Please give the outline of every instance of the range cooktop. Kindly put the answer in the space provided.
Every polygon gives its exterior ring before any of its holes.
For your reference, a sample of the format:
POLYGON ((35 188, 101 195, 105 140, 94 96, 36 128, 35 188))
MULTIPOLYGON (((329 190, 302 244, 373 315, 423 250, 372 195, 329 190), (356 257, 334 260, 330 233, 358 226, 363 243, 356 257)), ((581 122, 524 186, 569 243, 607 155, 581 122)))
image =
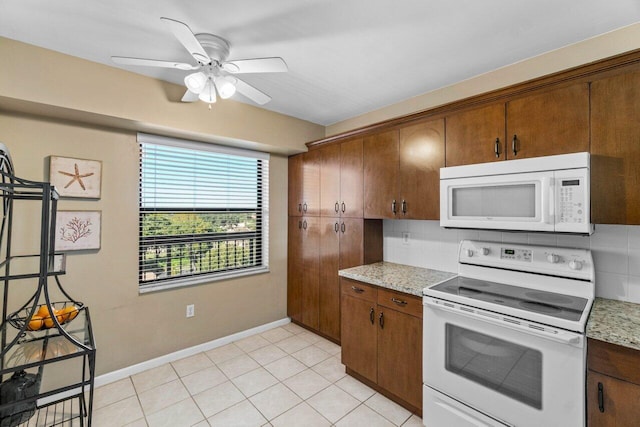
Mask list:
POLYGON ((499 305, 573 321, 579 321, 588 303, 587 299, 583 298, 511 285, 504 284, 460 276, 459 276, 432 287, 430 289, 475 300, 482 301, 499 305))

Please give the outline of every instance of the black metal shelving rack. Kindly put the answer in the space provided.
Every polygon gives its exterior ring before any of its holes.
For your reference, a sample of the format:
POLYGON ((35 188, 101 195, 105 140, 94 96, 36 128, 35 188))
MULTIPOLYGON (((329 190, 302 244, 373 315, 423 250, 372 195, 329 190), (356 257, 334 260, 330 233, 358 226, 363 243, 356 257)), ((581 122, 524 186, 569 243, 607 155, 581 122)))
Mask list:
POLYGON ((49 183, 25 180, 15 176, 10 154, 4 145, 0 144, 0 212, 2 216, 0 226, 0 282, 3 286, 2 323, 0 327, 0 381, 6 381, 16 372, 24 371, 36 375, 41 382, 37 395, 9 402, 0 401, 0 425, 14 426, 7 414, 26 411, 21 426, 91 426, 96 350, 88 307, 71 297, 62 286, 60 276, 65 274, 65 254, 54 253, 56 214, 58 194, 49 183), (32 215, 39 208, 40 214, 39 250, 37 254, 17 255, 12 254, 12 240, 19 238, 12 233, 15 218, 14 205, 27 203, 32 215), (74 317, 49 317, 50 327, 32 331, 29 322, 43 304, 47 306, 50 313, 54 313, 54 309, 72 305, 78 308, 74 317), (12 306, 16 302, 9 296, 19 287, 19 296, 30 295, 24 304, 12 306), (74 370, 74 376, 65 374, 70 368, 74 370), (53 380, 48 382, 48 371, 52 374, 53 380))

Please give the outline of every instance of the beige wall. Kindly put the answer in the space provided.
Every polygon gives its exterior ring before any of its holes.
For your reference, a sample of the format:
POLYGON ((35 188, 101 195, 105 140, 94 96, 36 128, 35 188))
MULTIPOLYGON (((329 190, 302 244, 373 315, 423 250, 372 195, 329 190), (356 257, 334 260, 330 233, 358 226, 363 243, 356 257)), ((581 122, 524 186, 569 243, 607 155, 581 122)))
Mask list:
MULTIPOLYGON (((69 293, 90 307, 98 347, 97 364, 99 374, 108 372, 266 323, 286 317, 286 192, 279 190, 287 186, 287 162, 285 157, 272 155, 270 173, 270 273, 168 291, 139 295, 137 281, 138 202, 137 197, 138 151, 135 132, 96 128, 53 120, 0 113, 0 141, 9 146, 18 176, 35 180, 45 180, 45 163, 50 155, 97 159, 103 161, 103 178, 102 197, 99 201, 61 200, 58 208, 62 210, 102 210, 102 243, 99 252, 72 253, 67 256, 67 273, 61 280, 69 293), (185 306, 195 302, 196 317, 185 319, 185 306)), ((18 220, 15 229, 17 252, 34 252, 38 236, 39 216, 35 203, 20 202, 16 207, 18 220)), ((12 304, 20 303, 19 291, 14 288, 12 304)))
POLYGON ((325 134, 329 136, 334 135, 382 121, 429 109, 462 99, 508 86, 612 56, 640 48, 640 22, 627 27, 537 56, 487 73, 450 86, 432 91, 386 107, 327 126, 325 134))
MULTIPOLYGON (((18 175, 27 179, 46 180, 47 158, 51 155, 93 159, 103 161, 103 180, 102 197, 99 201, 60 200, 60 210, 102 210, 102 245, 100 251, 69 254, 63 282, 70 294, 90 307, 98 347, 97 373, 102 374, 286 317, 287 154, 306 150, 304 143, 325 135, 322 126, 229 100, 217 103, 210 111, 204 103, 185 104, 178 102, 185 88, 7 39, 0 38, 0 139, 10 149, 18 175), (251 148, 272 153, 270 168, 270 273, 184 288, 139 295, 137 282, 138 192, 138 152, 135 133, 140 131, 251 148), (196 317, 185 319, 185 306, 195 302, 196 317)), ((15 232, 15 253, 34 253, 37 247, 39 216, 35 205, 19 203, 15 232)), ((24 302, 30 284, 11 294, 10 309, 24 302)))

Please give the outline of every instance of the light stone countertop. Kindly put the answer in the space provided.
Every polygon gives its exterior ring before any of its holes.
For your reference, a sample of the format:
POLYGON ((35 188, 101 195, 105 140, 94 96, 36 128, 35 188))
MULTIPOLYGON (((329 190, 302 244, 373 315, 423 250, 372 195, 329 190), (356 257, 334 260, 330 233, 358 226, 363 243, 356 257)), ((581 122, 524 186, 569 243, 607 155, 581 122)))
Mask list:
POLYGON ((443 271, 410 266, 387 262, 380 262, 372 264, 359 266, 351 268, 345 269, 339 271, 339 276, 390 289, 421 297, 423 296, 423 289, 449 279, 456 276, 457 274, 443 271))
POLYGON ((596 298, 587 324, 587 337, 622 346, 635 349, 640 351, 640 304, 600 298, 596 298))

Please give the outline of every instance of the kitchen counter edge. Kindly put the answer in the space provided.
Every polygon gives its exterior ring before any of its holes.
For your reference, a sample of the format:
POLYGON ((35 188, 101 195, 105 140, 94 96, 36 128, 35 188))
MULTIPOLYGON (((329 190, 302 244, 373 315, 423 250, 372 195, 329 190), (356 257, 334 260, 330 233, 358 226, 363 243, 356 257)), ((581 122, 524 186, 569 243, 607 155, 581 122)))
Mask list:
POLYGON ((456 276, 458 274, 449 272, 388 262, 379 262, 376 263, 339 270, 339 276, 369 284, 374 285, 420 297, 422 297, 424 288, 440 283, 456 276))
POLYGON ((634 349, 640 350, 640 304, 616 300, 600 298, 596 298, 593 305, 587 325, 586 337, 634 349))

